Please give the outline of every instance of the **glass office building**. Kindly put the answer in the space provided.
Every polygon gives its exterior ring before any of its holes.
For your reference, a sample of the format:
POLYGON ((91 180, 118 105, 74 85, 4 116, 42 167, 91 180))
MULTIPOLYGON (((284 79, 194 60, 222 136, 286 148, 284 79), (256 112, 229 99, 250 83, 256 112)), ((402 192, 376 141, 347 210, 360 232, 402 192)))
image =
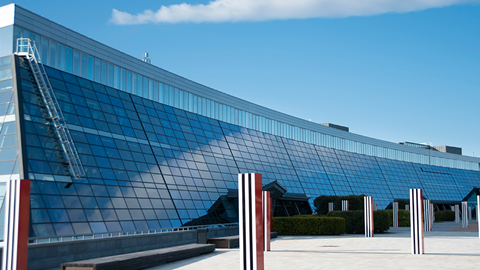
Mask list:
POLYGON ((300 119, 230 96, 154 66, 95 41, 15 5, 0 7, 0 138, 0 194, 5 182, 14 179, 31 179, 31 237, 39 237, 141 230, 202 224, 229 223, 237 221, 237 174, 249 172, 262 173, 264 185, 277 184, 287 192, 275 202, 275 215, 286 216, 311 212, 312 199, 321 195, 370 195, 379 208, 384 208, 395 199, 409 199, 409 188, 423 188, 425 197, 437 202, 458 202, 480 183, 480 159, 436 150, 430 147, 418 147, 411 143, 397 144, 367 137, 300 119), (81 161, 86 176, 80 178, 73 177, 28 60, 15 54, 17 38, 28 38, 34 41, 81 161))

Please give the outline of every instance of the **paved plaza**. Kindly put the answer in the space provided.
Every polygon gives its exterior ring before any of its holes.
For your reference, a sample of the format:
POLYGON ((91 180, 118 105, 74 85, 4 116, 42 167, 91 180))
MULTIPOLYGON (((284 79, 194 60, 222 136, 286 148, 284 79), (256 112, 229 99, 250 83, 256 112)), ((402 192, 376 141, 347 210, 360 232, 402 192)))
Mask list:
MULTIPOLYGON (((366 238, 362 235, 322 236, 280 236, 272 241, 272 251, 265 253, 265 269, 304 269, 308 270, 317 269, 450 269, 478 269, 480 265, 480 240, 478 236, 477 223, 471 222, 468 229, 462 229, 459 223, 450 222, 434 223, 433 232, 425 232, 425 255, 411 255, 410 242, 410 228, 391 228, 388 233, 376 234, 374 238, 366 238)), ((215 252, 197 257, 167 264, 150 269, 223 269, 231 270, 239 268, 239 249, 223 250, 218 248, 215 252)))

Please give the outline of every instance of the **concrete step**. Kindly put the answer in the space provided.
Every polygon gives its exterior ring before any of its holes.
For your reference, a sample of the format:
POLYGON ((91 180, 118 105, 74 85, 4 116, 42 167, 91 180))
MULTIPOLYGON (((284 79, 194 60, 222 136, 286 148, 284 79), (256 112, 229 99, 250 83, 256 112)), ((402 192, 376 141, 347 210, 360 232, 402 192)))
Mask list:
POLYGON ((188 244, 190 245, 185 245, 159 249, 112 256, 74 262, 64 263, 61 264, 61 270, 114 270, 118 269, 127 270, 133 270, 149 268, 174 261, 194 257, 203 254, 215 251, 215 245, 211 244, 188 244))
MULTIPOLYGON (((208 243, 211 244, 215 244, 215 248, 224 248, 228 249, 235 248, 239 247, 239 235, 236 235, 232 236, 228 236, 224 237, 212 238, 208 239, 208 243)), ((270 235, 271 239, 277 237, 279 233, 275 232, 271 232, 270 235)))

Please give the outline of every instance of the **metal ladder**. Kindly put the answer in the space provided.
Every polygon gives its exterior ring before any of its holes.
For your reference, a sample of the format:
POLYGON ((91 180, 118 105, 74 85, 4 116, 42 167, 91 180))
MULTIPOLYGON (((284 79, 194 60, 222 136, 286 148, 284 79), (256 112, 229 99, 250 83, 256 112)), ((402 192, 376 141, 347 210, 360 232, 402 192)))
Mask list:
POLYGON ((26 38, 19 38, 17 41, 17 48, 16 55, 25 56, 29 63, 39 90, 48 112, 49 116, 48 120, 52 123, 60 144, 65 156, 66 162, 69 166, 71 175, 77 179, 81 179, 85 174, 80 158, 76 149, 67 125, 60 107, 43 65, 41 59, 34 42, 30 39, 26 38))

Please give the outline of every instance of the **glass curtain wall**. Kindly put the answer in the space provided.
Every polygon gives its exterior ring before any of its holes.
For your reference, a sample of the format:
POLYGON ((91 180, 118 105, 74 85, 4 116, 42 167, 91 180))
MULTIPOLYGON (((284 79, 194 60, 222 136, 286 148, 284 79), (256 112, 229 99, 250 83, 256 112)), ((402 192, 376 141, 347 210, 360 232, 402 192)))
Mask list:
POLYGON ((480 170, 479 163, 431 156, 427 154, 421 154, 391 149, 363 143, 313 131, 277 121, 210 100, 141 75, 74 49, 68 46, 46 38, 25 29, 15 26, 14 31, 14 40, 20 37, 32 38, 37 43, 43 63, 63 71, 69 72, 87 79, 102 83, 111 87, 177 108, 218 120, 295 140, 322 146, 329 147, 354 153, 386 158, 403 161, 454 168, 473 170, 480 170))
POLYGON ((26 149, 28 155, 29 177, 32 181, 32 227, 34 236, 40 237, 154 229, 187 225, 235 222, 237 210, 228 197, 229 191, 237 189, 237 173, 257 172, 263 175, 263 185, 276 181, 290 193, 304 194, 312 200, 321 195, 339 195, 364 194, 372 196, 380 209, 386 207, 393 199, 408 198, 408 188, 424 188, 425 196, 432 200, 459 200, 469 192, 466 187, 480 183, 480 172, 424 165, 369 156, 306 143, 227 123, 166 105, 47 67, 47 72, 67 122, 87 175, 82 179, 72 179, 63 165, 62 154, 58 149, 55 137, 47 125, 31 76, 22 77, 22 94, 24 98, 26 149))

